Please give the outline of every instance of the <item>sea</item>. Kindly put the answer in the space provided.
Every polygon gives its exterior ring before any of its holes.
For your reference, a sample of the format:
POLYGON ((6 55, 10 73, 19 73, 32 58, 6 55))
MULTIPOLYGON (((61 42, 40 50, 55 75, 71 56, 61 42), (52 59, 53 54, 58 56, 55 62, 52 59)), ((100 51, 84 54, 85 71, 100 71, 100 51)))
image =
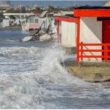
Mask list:
POLYGON ((27 42, 22 42, 21 39, 27 35, 19 30, 1 30, 0 33, 0 108, 17 109, 103 109, 110 108, 110 83, 94 83, 86 82, 72 75, 66 71, 65 67, 62 67, 60 63, 65 56, 65 52, 62 48, 56 41, 48 42, 31 41, 27 42))

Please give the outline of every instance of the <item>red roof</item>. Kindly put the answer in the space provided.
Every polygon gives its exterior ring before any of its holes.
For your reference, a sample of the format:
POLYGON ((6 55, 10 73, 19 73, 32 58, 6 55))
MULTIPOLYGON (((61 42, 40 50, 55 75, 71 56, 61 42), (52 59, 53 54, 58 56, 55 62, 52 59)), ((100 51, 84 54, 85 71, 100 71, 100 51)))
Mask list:
POLYGON ((55 17, 56 21, 64 21, 69 22, 73 22, 77 23, 78 21, 78 19, 77 18, 73 18, 63 17, 56 17, 56 19, 55 17))
POLYGON ((110 17, 110 9, 75 9, 74 12, 74 16, 77 17, 110 17))

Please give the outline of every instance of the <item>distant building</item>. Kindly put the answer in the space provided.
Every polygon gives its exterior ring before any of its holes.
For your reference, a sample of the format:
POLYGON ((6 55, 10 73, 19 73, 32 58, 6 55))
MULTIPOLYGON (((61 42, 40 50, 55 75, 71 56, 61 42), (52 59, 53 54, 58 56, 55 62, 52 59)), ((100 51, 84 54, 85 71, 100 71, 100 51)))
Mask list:
POLYGON ((11 7, 11 5, 9 1, 6 1, 0 0, 0 9, 5 10, 3 9, 7 9, 11 7))
POLYGON ((108 6, 106 7, 110 6, 110 1, 108 1, 103 5, 106 6, 108 6))
POLYGON ((11 26, 10 25, 10 19, 9 18, 5 18, 4 20, 3 18, 2 25, 3 28, 11 26))

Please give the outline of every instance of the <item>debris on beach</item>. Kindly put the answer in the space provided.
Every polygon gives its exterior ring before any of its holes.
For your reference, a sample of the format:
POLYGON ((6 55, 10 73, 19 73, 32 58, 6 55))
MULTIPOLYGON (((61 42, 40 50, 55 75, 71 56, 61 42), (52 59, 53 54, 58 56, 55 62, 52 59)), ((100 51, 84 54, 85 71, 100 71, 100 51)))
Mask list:
POLYGON ((52 39, 52 38, 49 34, 45 34, 39 37, 41 38, 38 40, 43 41, 47 41, 52 39))
POLYGON ((27 36, 23 38, 22 41, 22 42, 26 42, 32 40, 33 37, 31 36, 27 36))

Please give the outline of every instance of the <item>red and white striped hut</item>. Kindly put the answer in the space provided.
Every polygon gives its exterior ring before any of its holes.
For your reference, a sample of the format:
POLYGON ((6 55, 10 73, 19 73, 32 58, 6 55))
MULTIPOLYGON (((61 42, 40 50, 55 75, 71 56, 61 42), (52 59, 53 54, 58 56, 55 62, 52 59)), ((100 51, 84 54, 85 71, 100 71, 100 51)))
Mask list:
MULTIPOLYGON (((64 43, 63 38, 65 41, 65 45, 68 45, 68 40, 70 36, 72 36, 70 42, 72 43, 71 46, 75 46, 76 44, 76 48, 77 52, 76 51, 77 58, 77 62, 104 62, 109 62, 110 60, 110 8, 106 7, 86 7, 81 8, 75 8, 74 11, 74 17, 73 19, 72 17, 70 21, 74 24, 76 23, 76 26, 75 24, 73 29, 71 26, 72 26, 72 23, 68 26, 67 23, 63 24, 61 24, 61 28, 64 28, 65 25, 65 30, 61 29, 61 45, 63 41, 64 43)), ((56 18, 57 22, 59 19, 59 21, 64 22, 64 19, 60 18, 56 18)), ((66 18, 65 17, 66 21, 69 21, 70 18, 66 18)), ((59 33, 59 24, 58 26, 58 35, 59 33)))

